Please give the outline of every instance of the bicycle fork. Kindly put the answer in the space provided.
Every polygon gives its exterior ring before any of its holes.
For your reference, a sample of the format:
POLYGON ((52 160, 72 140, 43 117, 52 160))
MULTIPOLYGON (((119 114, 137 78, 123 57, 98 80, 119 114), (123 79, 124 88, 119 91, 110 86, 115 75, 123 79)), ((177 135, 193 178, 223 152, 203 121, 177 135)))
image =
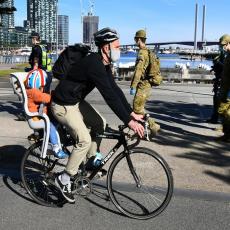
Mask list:
POLYGON ((127 164, 128 162, 129 169, 135 181, 136 185, 136 187, 140 188, 141 186, 141 181, 137 174, 134 166, 133 165, 132 161, 130 157, 130 150, 126 150, 125 152, 126 154, 127 164))

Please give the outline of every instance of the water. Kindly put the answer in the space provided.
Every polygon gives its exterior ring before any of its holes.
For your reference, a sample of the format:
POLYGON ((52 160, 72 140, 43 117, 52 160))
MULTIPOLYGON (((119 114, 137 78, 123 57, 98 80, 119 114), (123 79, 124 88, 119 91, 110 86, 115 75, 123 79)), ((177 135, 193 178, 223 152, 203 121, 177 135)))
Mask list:
MULTIPOLYGON (((189 63, 190 68, 194 69, 198 68, 199 65, 202 64, 208 65, 210 68, 212 65, 212 61, 208 60, 202 60, 204 61, 196 60, 192 60, 194 61, 189 60, 181 59, 179 55, 177 54, 158 54, 158 56, 160 59, 161 68, 174 68, 176 63, 182 64, 186 64, 189 63)), ((129 64, 134 65, 136 60, 136 53, 134 52, 129 52, 125 53, 121 53, 121 57, 119 61, 117 62, 118 66, 120 64, 126 64, 131 63, 129 64)), ((53 63, 54 63, 57 57, 55 56, 57 55, 52 55, 52 59, 53 63)))
MULTIPOLYGON (((199 65, 202 64, 208 65, 210 68, 212 65, 212 61, 208 60, 189 60, 181 59, 178 54, 159 54, 158 56, 160 59, 161 68, 174 68, 176 63, 187 64, 189 63, 190 67, 191 68, 196 69, 194 68, 198 68, 199 65)), ((121 57, 118 63, 118 64, 121 63, 123 64, 128 63, 135 63, 136 57, 136 53, 121 53, 121 57)))

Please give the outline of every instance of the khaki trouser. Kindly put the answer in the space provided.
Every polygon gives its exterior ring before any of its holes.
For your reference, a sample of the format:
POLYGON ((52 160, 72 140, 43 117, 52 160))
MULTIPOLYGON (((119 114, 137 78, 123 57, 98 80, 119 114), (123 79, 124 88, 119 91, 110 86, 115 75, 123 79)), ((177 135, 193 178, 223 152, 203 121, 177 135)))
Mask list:
POLYGON ((51 110, 54 116, 59 122, 67 127, 72 137, 76 140, 76 144, 73 148, 72 152, 68 160, 66 168, 67 173, 74 176, 77 172, 80 165, 82 161, 85 161, 86 157, 89 158, 95 154, 99 147, 101 139, 93 137, 91 141, 91 136, 89 130, 90 129, 92 133, 103 133, 105 128, 106 122, 104 118, 89 104, 85 101, 80 102, 75 105, 65 106, 55 104, 53 101, 51 105, 51 110))
MULTIPOLYGON (((133 111, 138 114, 145 114, 145 105, 151 94, 151 89, 152 89, 151 85, 148 80, 144 80, 139 83, 136 90, 137 90, 133 101, 133 111)), ((159 131, 160 127, 155 121, 154 119, 150 117, 148 120, 149 125, 150 129, 154 135, 159 131)))
POLYGON ((149 98, 151 94, 151 87, 150 83, 146 80, 144 80, 139 83, 136 90, 137 90, 135 96, 134 95, 133 106, 133 111, 138 114, 145 114, 145 106, 146 102, 149 98))

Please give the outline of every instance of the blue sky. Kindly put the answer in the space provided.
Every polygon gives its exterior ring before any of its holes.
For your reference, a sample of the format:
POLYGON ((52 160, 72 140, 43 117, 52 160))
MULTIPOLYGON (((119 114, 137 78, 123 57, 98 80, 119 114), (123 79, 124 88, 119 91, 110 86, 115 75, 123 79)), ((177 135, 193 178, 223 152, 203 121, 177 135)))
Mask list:
MULTIPOLYGON (((230 33, 229 18, 230 4, 230 0, 141 0, 94 0, 94 11, 95 15, 99 16, 99 29, 108 26, 116 29, 120 35, 121 44, 128 44, 133 43, 133 39, 135 32, 139 29, 146 29, 148 38, 146 42, 181 41, 194 40, 194 31, 195 5, 197 2, 199 6, 198 19, 198 32, 197 37, 199 41, 201 39, 202 21, 202 12, 204 3, 206 6, 206 24, 205 39, 217 41, 222 34, 226 33, 230 33)), ((59 14, 69 15, 70 24, 70 44, 82 41, 82 28, 81 19, 80 0, 59 0, 59 14)), ((14 0, 15 7, 17 8, 17 12, 15 14, 15 25, 22 26, 23 20, 27 18, 26 11, 26 0, 14 0)), ((82 0, 83 4, 83 12, 87 14, 89 7, 89 0, 82 0)))

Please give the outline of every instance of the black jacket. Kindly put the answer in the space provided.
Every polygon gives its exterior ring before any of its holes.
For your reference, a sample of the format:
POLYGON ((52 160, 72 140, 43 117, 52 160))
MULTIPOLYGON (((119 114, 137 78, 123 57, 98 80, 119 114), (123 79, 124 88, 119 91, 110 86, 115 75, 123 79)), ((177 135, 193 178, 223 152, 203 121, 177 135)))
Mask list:
POLYGON ((34 58, 38 58, 38 67, 41 68, 42 68, 42 50, 40 46, 38 45, 36 45, 32 47, 32 51, 29 57, 29 63, 31 66, 32 69, 34 66, 34 58))
POLYGON ((132 110, 123 93, 121 89, 116 84, 112 75, 111 69, 109 65, 105 66, 102 62, 100 55, 96 53, 92 53, 87 56, 83 58, 71 68, 68 75, 65 80, 61 80, 57 86, 53 93, 53 101, 58 104, 63 105, 74 105, 82 100, 96 87, 102 95, 106 102, 116 115, 127 125, 130 120, 130 114, 132 110))

